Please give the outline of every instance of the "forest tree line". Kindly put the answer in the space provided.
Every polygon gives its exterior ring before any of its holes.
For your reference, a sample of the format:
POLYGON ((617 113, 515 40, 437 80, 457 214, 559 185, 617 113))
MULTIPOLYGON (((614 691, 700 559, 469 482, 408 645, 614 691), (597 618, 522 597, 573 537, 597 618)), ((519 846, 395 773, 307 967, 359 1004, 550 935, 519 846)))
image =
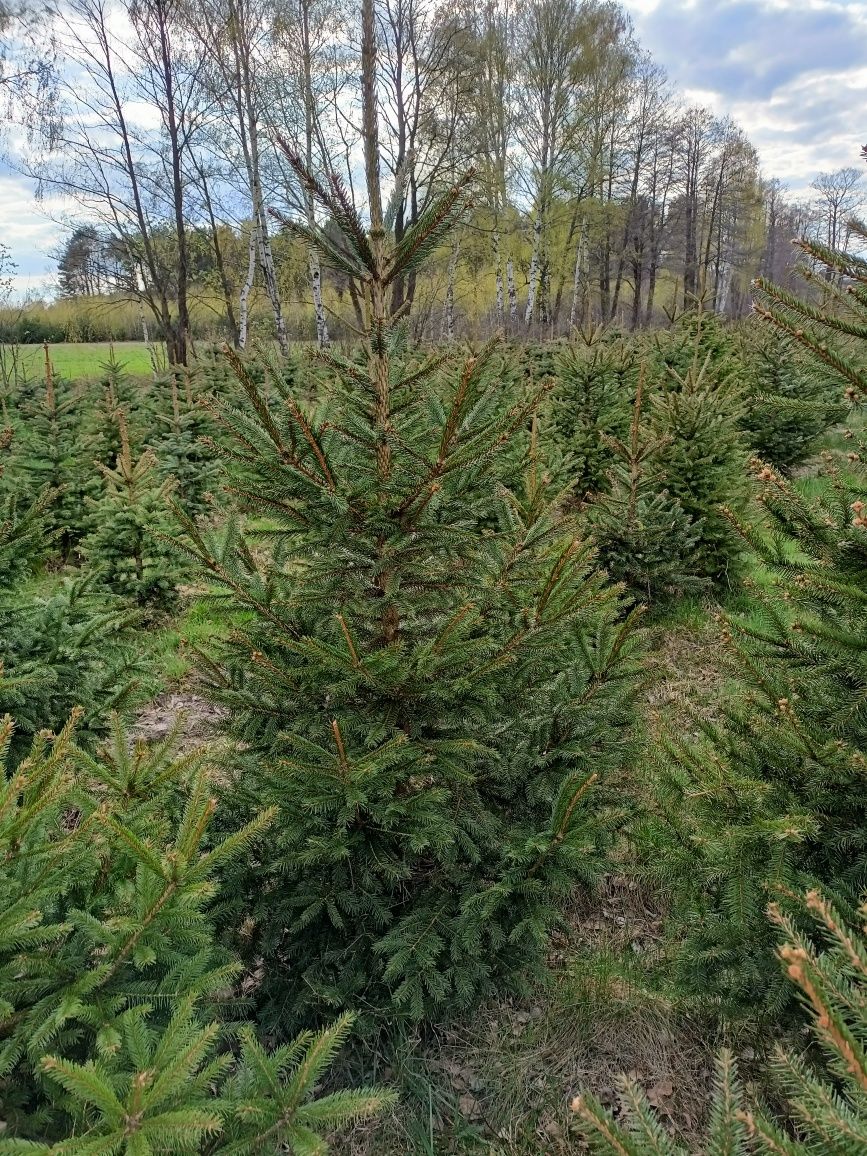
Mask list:
MULTIPOLYGON (((706 308, 733 318, 748 312, 751 279, 760 275, 786 285, 792 261, 791 239, 809 232, 834 249, 848 243, 846 221, 859 205, 860 170, 850 168, 819 176, 806 205, 791 199, 780 181, 763 175, 755 149, 741 127, 703 107, 687 105, 638 40, 627 13, 616 3, 593 0, 383 0, 375 10, 382 53, 377 78, 384 180, 392 195, 385 222, 398 242, 460 173, 474 170, 473 210, 424 272, 394 282, 392 306, 411 311, 414 337, 435 342, 495 328, 536 338, 599 322, 636 330, 702 296, 706 308)), ((243 349, 256 311, 284 348, 290 338, 286 312, 305 305, 307 334, 322 344, 363 327, 357 281, 284 233, 286 219, 328 228, 286 157, 295 153, 313 173, 340 172, 348 198, 365 209, 360 184, 360 36, 356 15, 331 0, 208 0, 193 7, 183 0, 69 0, 58 28, 54 99, 29 118, 40 146, 20 162, 46 192, 72 199, 74 228, 59 257, 59 292, 67 297, 119 296, 141 304, 142 336, 165 340, 171 361, 187 362, 195 304, 206 299, 221 337, 243 349)))

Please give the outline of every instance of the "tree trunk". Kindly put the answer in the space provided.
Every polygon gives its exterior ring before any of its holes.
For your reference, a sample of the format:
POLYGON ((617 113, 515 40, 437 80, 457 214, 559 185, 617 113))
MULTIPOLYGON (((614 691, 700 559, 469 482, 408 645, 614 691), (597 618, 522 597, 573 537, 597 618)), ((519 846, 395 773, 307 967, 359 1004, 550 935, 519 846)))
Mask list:
POLYGON ((239 331, 232 300, 232 294, 219 235, 219 231, 208 186, 206 174, 203 167, 194 161, 201 183, 203 198, 208 216, 216 265, 223 296, 227 324, 231 341, 234 347, 239 347, 239 331))
POLYGON ((249 317, 249 296, 254 282, 256 263, 257 239, 257 229, 251 224, 248 249, 248 266, 247 275, 241 290, 239 304, 239 313, 238 348, 245 349, 247 345, 249 317))
POLYGON ((184 181, 182 171, 182 146, 175 105, 173 64, 168 25, 168 14, 161 3, 157 7, 160 60, 165 88, 165 100, 166 126, 169 138, 172 181, 172 191, 177 247, 176 273, 177 317, 175 340, 175 364, 187 365, 190 325, 188 303, 189 260, 184 205, 184 181))
POLYGON ((495 269, 496 291, 496 325, 499 330, 504 329, 504 304, 501 247, 501 242, 499 226, 495 225, 493 236, 493 245, 495 269))
POLYGON ((321 274, 321 268, 318 255, 315 250, 311 248, 308 255, 308 266, 312 292, 316 323, 317 342, 318 348, 323 349, 329 347, 330 339, 322 295, 321 274))
POLYGON ((459 240, 455 236, 448 266, 446 295, 443 314, 441 340, 449 344, 454 343, 454 292, 455 280, 459 251, 459 240))
POLYGON ((528 295, 524 321, 527 328, 531 325, 534 317, 538 287, 541 251, 542 229, 541 213, 537 213, 533 227, 533 245, 528 280, 528 295))
POLYGON ((507 260, 506 273, 507 271, 507 289, 509 305, 509 320, 510 330, 513 330, 517 324, 518 309, 517 304, 517 295, 514 274, 514 268, 512 256, 510 255, 507 260))
POLYGON ((569 322, 570 330, 575 328, 578 320, 579 299, 581 302, 581 324, 585 321, 586 307, 586 285, 584 281, 584 273, 586 258, 587 236, 587 219, 585 215, 582 219, 578 245, 577 245, 573 279, 573 291, 569 322))

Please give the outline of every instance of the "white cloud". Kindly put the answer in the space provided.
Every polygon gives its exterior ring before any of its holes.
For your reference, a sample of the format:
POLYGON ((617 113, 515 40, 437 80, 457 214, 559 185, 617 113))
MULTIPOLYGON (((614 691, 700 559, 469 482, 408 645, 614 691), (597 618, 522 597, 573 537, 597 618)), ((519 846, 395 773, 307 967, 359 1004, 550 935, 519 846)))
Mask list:
POLYGON ((17 269, 14 281, 14 291, 17 296, 43 290, 55 274, 55 263, 51 255, 61 241, 63 234, 63 228, 45 213, 60 208, 56 203, 41 205, 36 201, 34 184, 21 176, 6 174, 0 176, 0 219, 3 223, 2 239, 9 248, 17 269))
POLYGON ((860 165, 859 153, 866 131, 862 115, 867 92, 867 4, 843 0, 626 0, 640 40, 671 76, 686 99, 712 108, 719 115, 730 115, 740 123, 758 149, 766 174, 784 179, 796 195, 805 195, 815 174, 848 165, 860 165))

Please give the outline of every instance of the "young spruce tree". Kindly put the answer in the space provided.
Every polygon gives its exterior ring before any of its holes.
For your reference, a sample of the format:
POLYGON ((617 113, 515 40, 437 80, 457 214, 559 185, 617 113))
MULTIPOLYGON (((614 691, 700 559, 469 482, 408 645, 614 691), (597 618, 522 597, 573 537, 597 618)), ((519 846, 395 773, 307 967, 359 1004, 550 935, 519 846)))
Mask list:
POLYGON ((102 584, 138 607, 163 610, 171 609, 177 598, 177 584, 181 575, 180 561, 168 540, 172 528, 168 499, 172 486, 172 478, 159 479, 155 454, 147 449, 136 458, 132 452, 125 413, 121 408, 114 414, 119 430, 120 448, 113 468, 98 463, 104 482, 104 493, 93 509, 95 527, 82 543, 82 551, 102 584))
MULTIPOLYGON (((346 1017, 316 1037, 308 1033, 288 1047, 267 1054, 248 1026, 232 1023, 243 1003, 235 991, 240 965, 217 945, 210 910, 217 872, 227 860, 249 853, 272 817, 263 812, 243 828, 215 841, 208 755, 204 748, 177 757, 174 734, 155 746, 135 743, 117 726, 111 744, 95 758, 75 749, 72 723, 55 736, 38 735, 28 757, 0 776, 0 1102, 4 1106, 0 1154, 35 1153, 56 1156, 114 1153, 132 1156, 177 1152, 269 1156, 276 1151, 325 1153, 321 1132, 372 1113, 388 1098, 373 1090, 314 1098, 314 1087, 350 1026, 346 1017)), ((13 728, 9 719, 0 721, 0 760, 5 757, 13 728)))
POLYGON ((587 513, 602 564, 613 579, 624 584, 637 600, 649 603, 703 588, 703 581, 690 573, 690 564, 700 531, 676 498, 668 493, 660 459, 667 441, 649 436, 642 425, 644 374, 639 377, 628 438, 625 442, 611 436, 605 439, 616 459, 609 475, 609 488, 592 502, 587 513))
MULTIPOLYGON (((850 916, 867 886, 867 517, 867 473, 863 449, 851 451, 845 464, 827 468, 820 496, 809 500, 772 467, 755 463, 765 520, 762 526, 728 516, 770 576, 750 617, 730 616, 727 627, 741 676, 716 725, 702 724, 698 742, 670 734, 659 750, 660 824, 655 829, 663 841, 649 853, 673 886, 679 985, 698 1000, 710 1000, 730 1015, 776 1016, 789 996, 777 981, 772 942, 763 915, 767 903, 818 882, 850 916)), ((867 384, 859 363, 867 328, 852 316, 853 309, 867 310, 867 264, 841 254, 826 254, 829 273, 846 268, 851 293, 835 287, 831 296, 846 306, 846 315, 828 314, 826 329, 846 334, 853 344, 837 351, 817 334, 794 329, 801 311, 822 326, 824 314, 763 282, 758 292, 759 310, 810 348, 842 373, 853 391, 867 384)), ((805 242, 818 261, 825 250, 805 242)))
POLYGON ((239 360, 227 352, 249 401, 244 411, 216 405, 231 438, 236 499, 269 521, 263 551, 238 532, 214 545, 188 520, 187 530, 212 581, 248 617, 213 670, 217 693, 232 705, 233 726, 256 760, 233 790, 277 808, 278 816, 259 860, 228 883, 247 956, 261 960, 263 1016, 279 1032, 342 1008, 356 1009, 371 1024, 445 1016, 508 984, 527 983, 540 968, 559 904, 599 863, 601 793, 592 789, 620 766, 627 752, 633 618, 620 619, 617 594, 593 571, 591 554, 531 466, 521 493, 492 484, 492 464, 530 419, 540 395, 508 398, 490 372, 490 346, 455 369, 438 356, 414 365, 403 353, 403 329, 388 307, 394 282, 418 267, 464 210, 468 179, 437 199, 398 244, 391 237, 381 201, 376 119, 373 4, 363 6, 364 142, 371 229, 366 231, 335 174, 318 181, 290 154, 292 167, 341 232, 291 227, 364 288, 366 327, 364 364, 320 353, 332 376, 315 406, 301 403, 275 363, 269 370, 270 402, 239 360))

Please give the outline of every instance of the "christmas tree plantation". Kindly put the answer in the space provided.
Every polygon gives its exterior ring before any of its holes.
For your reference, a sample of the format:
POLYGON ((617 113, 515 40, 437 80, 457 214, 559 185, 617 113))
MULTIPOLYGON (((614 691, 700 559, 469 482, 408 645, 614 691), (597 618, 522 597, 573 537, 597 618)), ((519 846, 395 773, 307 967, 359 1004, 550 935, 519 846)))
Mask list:
MULTIPOLYGON (((438 358, 415 363, 404 353, 402 328, 386 311, 389 286, 423 260, 464 209, 466 182, 446 192, 396 246, 386 231, 381 208, 372 98, 368 93, 366 130, 371 229, 366 232, 335 176, 324 187, 291 158, 299 176, 342 230, 338 239, 298 228, 330 260, 364 284, 366 301, 366 365, 322 354, 330 375, 315 406, 303 403, 279 366, 268 366, 268 393, 229 355, 248 401, 241 410, 215 403, 229 440, 228 481, 240 503, 263 519, 260 538, 237 531, 214 543, 186 525, 211 581, 248 619, 211 668, 216 693, 231 706, 233 731, 248 744, 249 766, 232 795, 277 808, 277 819, 259 860, 227 881, 225 921, 243 929, 242 950, 262 962, 261 1014, 282 1033, 297 1021, 351 1007, 370 1023, 444 1016, 511 982, 527 984, 544 959, 550 929, 575 884, 592 876, 604 841, 605 780, 620 767, 630 746, 633 621, 621 618, 617 594, 594 572, 592 555, 532 464, 519 491, 491 485, 492 465, 529 421, 541 395, 509 395, 490 371, 491 347, 458 364, 438 358)), ((372 52, 372 12, 367 12, 365 52, 372 52)))

